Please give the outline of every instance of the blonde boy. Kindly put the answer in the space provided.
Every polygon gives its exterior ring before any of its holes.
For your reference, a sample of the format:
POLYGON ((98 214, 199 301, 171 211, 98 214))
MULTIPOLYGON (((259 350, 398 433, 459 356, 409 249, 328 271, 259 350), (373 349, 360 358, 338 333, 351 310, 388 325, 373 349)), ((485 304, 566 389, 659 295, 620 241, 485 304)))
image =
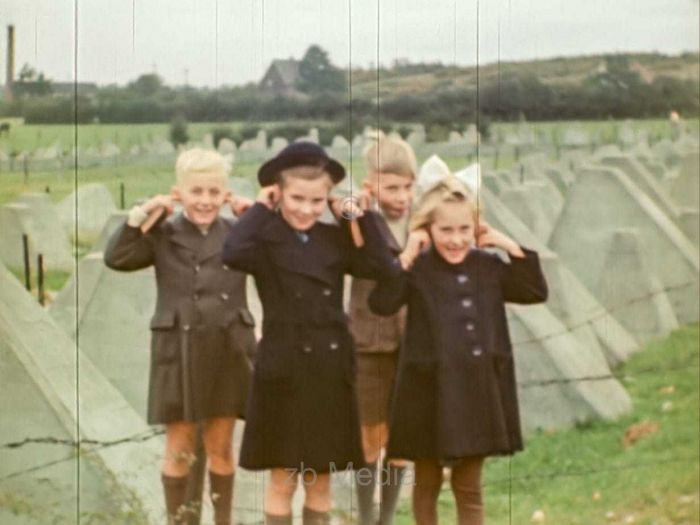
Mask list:
POLYGON ((166 425, 166 451, 162 469, 162 479, 169 523, 186 523, 188 506, 185 497, 188 471, 194 451, 197 423, 203 424, 212 498, 216 525, 230 524, 234 471, 231 442, 235 419, 244 413, 251 368, 250 359, 254 351, 253 319, 247 308, 244 274, 229 269, 221 260, 221 247, 233 223, 219 216, 220 208, 228 202, 235 210, 242 203, 233 197, 227 188, 228 164, 217 152, 193 148, 180 154, 176 163, 176 183, 169 194, 158 195, 131 210, 127 220, 112 236, 104 254, 106 265, 117 271, 133 271, 154 265, 157 284, 157 306, 150 325, 152 330, 148 417, 149 423, 166 425), (161 212, 172 213, 174 202, 179 202, 183 209, 171 219, 158 222, 144 233, 150 217, 161 212))

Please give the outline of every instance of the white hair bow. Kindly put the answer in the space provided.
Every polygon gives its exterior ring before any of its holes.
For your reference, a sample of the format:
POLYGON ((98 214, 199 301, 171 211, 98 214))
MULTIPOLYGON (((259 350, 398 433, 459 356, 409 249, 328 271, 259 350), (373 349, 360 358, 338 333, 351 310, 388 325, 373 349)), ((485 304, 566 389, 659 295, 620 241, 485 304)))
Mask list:
POLYGON ((480 167, 478 163, 473 163, 466 167, 456 172, 452 173, 446 163, 437 155, 433 153, 423 164, 420 169, 416 183, 419 192, 424 193, 429 190, 446 177, 453 175, 464 184, 476 195, 480 185, 480 167))

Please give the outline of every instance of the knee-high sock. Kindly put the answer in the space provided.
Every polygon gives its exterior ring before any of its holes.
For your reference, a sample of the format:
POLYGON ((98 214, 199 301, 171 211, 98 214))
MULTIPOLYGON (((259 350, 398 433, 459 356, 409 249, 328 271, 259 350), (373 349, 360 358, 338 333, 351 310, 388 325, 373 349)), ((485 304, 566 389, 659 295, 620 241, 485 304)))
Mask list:
POLYGON ((374 498, 377 476, 377 464, 374 462, 368 464, 355 472, 355 483, 357 495, 358 507, 358 525, 375 525, 375 513, 374 498))
POLYGON ((231 525, 232 500, 233 494, 234 474, 224 475, 220 475, 209 471, 210 489, 211 499, 214 511, 214 521, 215 525, 231 525))
POLYGON ((305 507, 303 509, 302 521, 303 525, 326 525, 330 524, 330 512, 317 511, 312 509, 305 507))
POLYGON ((291 514, 282 516, 265 513, 265 519, 264 521, 265 525, 292 525, 293 522, 291 514))
POLYGON ((481 490, 481 476, 483 461, 483 457, 474 457, 470 458, 466 458, 452 469, 451 482, 451 486, 455 497, 457 510, 458 525, 483 525, 484 521, 484 514, 481 490))
POLYGON ((165 505, 169 524, 181 524, 186 522, 186 517, 185 498, 188 479, 187 476, 175 477, 162 474, 161 478, 164 491, 165 505))
POLYGON ((405 472, 405 467, 393 465, 386 461, 381 471, 381 497, 379 523, 381 525, 393 525, 394 521, 394 514, 400 493, 405 472))
POLYGON ((442 474, 442 467, 437 461, 431 460, 417 460, 415 463, 415 484, 413 492, 413 501, 412 501, 414 517, 417 525, 437 525, 437 501, 442 484, 443 479, 442 474))

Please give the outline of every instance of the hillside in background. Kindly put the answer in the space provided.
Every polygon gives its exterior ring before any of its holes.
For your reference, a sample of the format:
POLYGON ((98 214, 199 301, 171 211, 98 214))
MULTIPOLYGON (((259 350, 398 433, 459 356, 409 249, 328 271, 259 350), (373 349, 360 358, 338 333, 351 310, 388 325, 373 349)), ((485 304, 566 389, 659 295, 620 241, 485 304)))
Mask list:
POLYGON ((642 81, 648 84, 661 77, 698 82, 700 76, 700 53, 690 53, 674 56, 651 53, 637 54, 613 54, 555 58, 517 62, 500 62, 468 67, 451 66, 442 64, 423 64, 397 63, 389 68, 352 70, 352 95, 361 98, 377 98, 377 87, 381 98, 409 94, 418 95, 450 88, 476 88, 477 80, 481 84, 495 83, 505 75, 533 76, 547 86, 577 85, 589 78, 606 72, 608 61, 626 61, 630 70, 639 74, 642 81))

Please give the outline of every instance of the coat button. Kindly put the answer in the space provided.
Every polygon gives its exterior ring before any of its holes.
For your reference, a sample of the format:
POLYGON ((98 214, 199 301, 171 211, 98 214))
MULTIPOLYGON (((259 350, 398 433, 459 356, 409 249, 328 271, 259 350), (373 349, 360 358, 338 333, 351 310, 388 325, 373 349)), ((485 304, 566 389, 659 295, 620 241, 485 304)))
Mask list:
POLYGON ((466 298, 462 300, 462 306, 465 308, 469 308, 471 307, 473 303, 472 299, 468 298, 466 298))
POLYGON ((326 296, 330 296, 332 292, 331 291, 331 290, 327 288, 323 290, 323 295, 326 296))
POLYGON ((184 327, 182 327, 184 331, 189 331, 190 329, 190 325, 186 324, 184 325, 182 326, 184 327))
POLYGON ((192 295, 192 299, 195 301, 198 301, 199 299, 199 294, 196 293, 192 295))
POLYGON ((472 355, 477 356, 477 357, 482 355, 483 351, 481 347, 474 347, 472 350, 472 355))
POLYGON ((302 293, 298 291, 297 290, 294 294, 294 296, 298 299, 300 299, 302 297, 302 293))
POLYGON ((331 350, 337 350, 339 348, 339 344, 337 342, 333 341, 334 342, 331 342, 329 346, 331 350))
POLYGON ((222 292, 220 295, 221 299, 225 301, 227 301, 229 299, 229 295, 225 292, 222 292))
POLYGON ((470 332, 475 330, 475 324, 472 322, 468 322, 466 325, 466 326, 467 331, 471 331, 470 332))
POLYGON ((457 281, 461 284, 463 284, 467 282, 468 280, 468 276, 464 274, 459 274, 457 277, 457 281))
POLYGON ((305 345, 302 350, 303 350, 304 353, 308 353, 307 354, 312 352, 312 347, 309 345, 305 345))
POLYGON ((201 270, 201 266, 198 264, 194 267, 195 272, 199 272, 201 270))
POLYGON ((225 264, 224 265, 223 263, 222 268, 224 271, 228 271, 231 269, 225 264))

